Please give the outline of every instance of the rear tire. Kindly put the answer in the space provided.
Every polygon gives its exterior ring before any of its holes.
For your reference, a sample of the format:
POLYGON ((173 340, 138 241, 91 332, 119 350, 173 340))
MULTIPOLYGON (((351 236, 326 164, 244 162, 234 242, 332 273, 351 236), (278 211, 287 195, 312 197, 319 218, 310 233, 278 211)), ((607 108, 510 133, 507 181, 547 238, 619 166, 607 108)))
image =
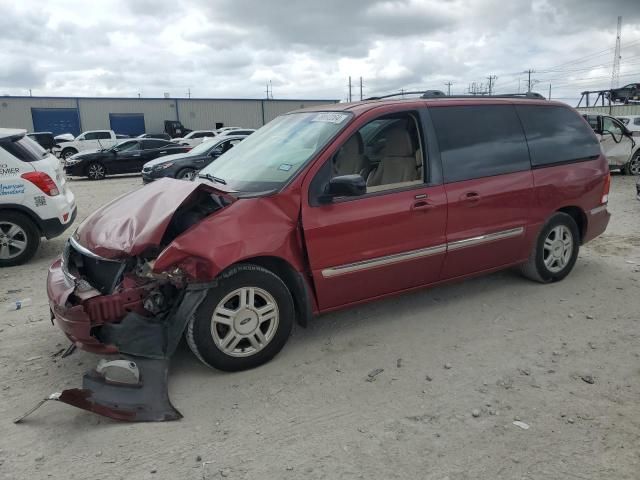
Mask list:
POLYGON ((34 222, 26 216, 18 212, 8 211, 0 212, 0 267, 8 267, 23 264, 32 258, 36 252, 39 246, 41 238, 40 232, 34 222))
POLYGON ((527 262, 521 266, 521 273, 527 278, 540 283, 549 283, 559 281, 565 278, 573 268, 577 259, 580 243, 580 235, 578 227, 574 219, 566 213, 556 212, 541 229, 533 249, 527 262))
POLYGON ((239 371, 257 367, 269 361, 283 348, 292 330, 295 317, 295 311, 292 296, 284 282, 272 272, 262 267, 251 264, 240 264, 223 273, 219 278, 216 286, 212 288, 188 324, 185 335, 188 345, 196 356, 206 365, 224 371, 239 371))
POLYGON ((87 167, 87 177, 91 180, 103 180, 106 176, 106 170, 104 166, 99 162, 91 162, 87 167))

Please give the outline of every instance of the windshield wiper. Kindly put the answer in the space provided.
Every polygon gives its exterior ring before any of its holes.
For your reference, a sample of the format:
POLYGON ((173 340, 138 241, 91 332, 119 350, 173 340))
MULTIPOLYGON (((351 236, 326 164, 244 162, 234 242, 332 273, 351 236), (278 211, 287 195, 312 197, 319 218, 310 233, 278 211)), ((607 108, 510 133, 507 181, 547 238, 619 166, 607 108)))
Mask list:
POLYGON ((210 174, 206 173, 201 173, 197 176, 200 178, 203 178, 208 180, 226 185, 227 183, 224 179, 216 177, 210 174))

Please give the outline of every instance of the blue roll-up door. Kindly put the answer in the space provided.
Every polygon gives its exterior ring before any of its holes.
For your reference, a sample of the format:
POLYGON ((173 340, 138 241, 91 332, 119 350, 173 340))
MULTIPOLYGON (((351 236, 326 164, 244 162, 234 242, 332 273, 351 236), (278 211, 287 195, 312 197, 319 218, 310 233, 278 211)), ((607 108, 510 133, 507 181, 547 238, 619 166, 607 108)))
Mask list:
POLYGON ((32 108, 31 110, 33 123, 35 132, 51 132, 55 135, 66 133, 70 133, 76 136, 80 134, 80 125, 78 111, 74 108, 32 108))
POLYGON ((109 115, 111 128, 115 133, 128 135, 132 137, 145 133, 145 129, 144 114, 138 113, 110 113, 109 115))

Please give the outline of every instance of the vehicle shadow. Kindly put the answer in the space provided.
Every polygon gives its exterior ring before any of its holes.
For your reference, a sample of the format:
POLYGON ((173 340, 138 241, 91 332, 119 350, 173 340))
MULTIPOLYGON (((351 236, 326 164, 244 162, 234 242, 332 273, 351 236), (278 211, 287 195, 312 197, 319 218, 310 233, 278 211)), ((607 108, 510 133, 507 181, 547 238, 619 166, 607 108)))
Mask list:
POLYGON ((132 174, 127 174, 109 175, 103 179, 99 180, 91 180, 87 177, 71 176, 67 176, 67 180, 68 180, 74 183, 79 182, 88 182, 95 183, 99 184, 106 181, 122 179, 141 177, 141 173, 136 173, 132 174))

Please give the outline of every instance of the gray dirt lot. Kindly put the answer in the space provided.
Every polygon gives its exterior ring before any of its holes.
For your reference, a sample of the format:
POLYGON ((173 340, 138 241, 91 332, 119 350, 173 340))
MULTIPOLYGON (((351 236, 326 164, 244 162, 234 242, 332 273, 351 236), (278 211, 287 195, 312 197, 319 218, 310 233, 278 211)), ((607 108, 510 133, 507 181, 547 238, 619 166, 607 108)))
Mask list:
MULTIPOLYGON (((298 328, 281 354, 270 363, 252 371, 230 374, 205 369, 182 344, 174 360, 170 385, 171 400, 186 418, 174 423, 122 424, 61 404, 46 404, 21 426, 10 421, 44 396, 63 388, 78 386, 84 370, 95 365, 96 357, 81 351, 63 360, 50 357, 66 344, 64 336, 50 324, 44 283, 47 266, 62 249, 65 237, 46 242, 30 264, 0 271, 0 301, 32 296, 34 305, 18 312, 0 312, 0 479, 216 479, 371 479, 640 479, 640 203, 635 198, 633 178, 614 176, 610 204, 613 217, 607 233, 582 249, 575 270, 563 283, 539 286, 509 272, 415 293, 320 317, 307 330, 298 328), (366 374, 379 367, 385 370, 369 382, 366 374), (515 418, 531 426, 527 431, 512 424, 515 418), (594 377, 593 385, 582 380, 585 375, 594 377), (210 462, 203 473, 199 460, 210 462)), ((82 217, 119 194, 140 186, 140 177, 123 177, 98 182, 72 181, 82 217)))

